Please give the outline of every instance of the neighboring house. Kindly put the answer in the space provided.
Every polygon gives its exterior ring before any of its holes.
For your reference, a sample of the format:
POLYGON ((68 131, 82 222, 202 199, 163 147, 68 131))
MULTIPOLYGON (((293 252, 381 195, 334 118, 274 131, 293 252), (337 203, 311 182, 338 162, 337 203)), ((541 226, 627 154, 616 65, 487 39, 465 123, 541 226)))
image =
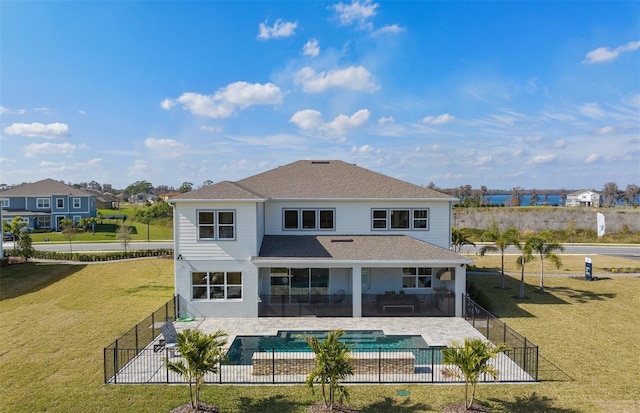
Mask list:
POLYGON ((465 291, 466 267, 472 260, 451 251, 452 204, 456 198, 341 161, 314 161, 302 160, 235 182, 223 181, 169 199, 174 208, 175 287, 181 313, 199 317, 328 316, 461 316, 465 291))
POLYGON ((175 197, 181 194, 181 193, 177 191, 174 191, 163 194, 161 194, 160 197, 163 201, 168 201, 170 198, 175 197))
POLYGON ((86 191, 96 196, 96 209, 118 209, 119 207, 120 200, 109 194, 103 193, 99 191, 91 190, 86 191))
POLYGON ((565 204, 567 206, 575 206, 600 207, 600 194, 589 190, 579 191, 568 194, 565 204))
POLYGON ((20 216, 27 221, 29 229, 34 230, 43 229, 60 230, 59 222, 63 219, 71 219, 75 222, 79 222, 83 218, 96 217, 96 202, 95 195, 51 179, 46 179, 34 183, 24 184, 1 192, 2 200, 2 219, 10 222, 15 216, 20 216))

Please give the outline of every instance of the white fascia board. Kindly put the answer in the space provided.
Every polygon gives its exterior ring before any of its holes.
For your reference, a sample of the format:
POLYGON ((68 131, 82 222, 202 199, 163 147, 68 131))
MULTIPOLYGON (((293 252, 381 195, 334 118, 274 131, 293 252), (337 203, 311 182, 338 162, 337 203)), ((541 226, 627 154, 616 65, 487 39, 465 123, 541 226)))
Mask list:
POLYGON ((438 201, 445 202, 458 201, 458 198, 275 198, 271 197, 266 200, 268 201, 291 202, 317 202, 321 201, 325 202, 330 201, 346 201, 369 202, 404 202, 427 201, 431 202, 438 201))
POLYGON ((271 259, 265 260, 254 257, 251 260, 258 268, 279 267, 296 265, 326 267, 350 267, 354 266, 367 267, 395 267, 411 265, 419 266, 420 265, 438 266, 447 267, 466 264, 473 264, 473 261, 464 257, 459 260, 407 260, 389 261, 377 260, 373 261, 351 260, 309 259, 271 259))
POLYGON ((168 200, 167 202, 168 204, 183 203, 263 203, 267 200, 263 199, 181 199, 177 200, 168 200))

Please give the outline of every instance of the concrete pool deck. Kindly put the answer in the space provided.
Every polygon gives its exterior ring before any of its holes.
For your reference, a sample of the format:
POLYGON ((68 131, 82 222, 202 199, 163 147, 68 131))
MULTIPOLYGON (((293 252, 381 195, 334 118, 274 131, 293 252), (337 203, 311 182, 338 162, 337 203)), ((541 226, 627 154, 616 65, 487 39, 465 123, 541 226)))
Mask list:
POLYGON ((289 318, 217 318, 197 319, 192 322, 175 322, 177 331, 189 328, 196 328, 210 334, 219 328, 229 335, 228 340, 229 346, 237 336, 275 335, 282 330, 332 330, 336 329, 351 330, 381 330, 387 335, 421 335, 429 346, 449 346, 453 340, 461 342, 466 338, 480 338, 484 340, 484 336, 463 318, 429 317, 422 318, 412 317, 320 318, 313 317, 301 318, 293 317, 289 318))

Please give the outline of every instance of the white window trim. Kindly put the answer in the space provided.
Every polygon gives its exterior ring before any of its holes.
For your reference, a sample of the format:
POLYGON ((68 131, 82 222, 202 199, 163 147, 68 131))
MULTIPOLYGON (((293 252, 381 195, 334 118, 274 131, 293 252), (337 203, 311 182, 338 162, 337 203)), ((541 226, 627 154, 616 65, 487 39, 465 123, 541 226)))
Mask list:
POLYGON ((430 227, 430 208, 371 208, 371 231, 428 231, 430 227), (391 228, 391 211, 409 211, 409 228, 391 228), (427 211, 426 222, 426 228, 417 228, 413 225, 415 220, 421 220, 425 218, 414 218, 414 211, 427 211), (374 221, 382 221, 382 218, 374 218, 374 211, 386 211, 386 216, 385 221, 386 223, 384 228, 374 228, 374 221))
POLYGON ((36 198, 36 208, 41 209, 50 209, 51 207, 51 199, 49 198, 36 198), (42 206, 41 204, 42 201, 42 206))
POLYGON ((205 301, 212 301, 219 302, 224 301, 239 302, 243 302, 243 279, 244 281, 243 273, 239 271, 193 271, 191 274, 191 301, 196 301, 200 302, 205 301), (194 286, 193 282, 193 272, 207 273, 206 279, 207 279, 206 284, 196 284, 195 287, 206 287, 206 298, 193 298, 193 291, 194 286), (211 295, 211 288, 222 285, 224 293, 224 298, 209 298, 211 295), (212 284, 210 277, 212 273, 218 273, 216 272, 224 273, 224 279, 222 284, 212 284), (241 280, 241 284, 230 284, 228 281, 228 273, 240 273, 241 280), (240 298, 227 298, 228 288, 231 287, 240 287, 240 298))
POLYGON ((76 208, 81 208, 81 198, 73 198, 73 208, 78 209, 76 208), (77 202, 77 206, 76 204, 77 202))
POLYGON ((403 287, 403 288, 419 290, 428 290, 433 289, 433 268, 427 267, 403 267, 406 268, 413 268, 417 271, 415 275, 411 274, 405 274, 403 270, 402 277, 410 277, 414 278, 414 283, 415 287, 403 287), (430 287, 419 287, 418 277, 429 277, 431 285, 430 287), (429 274, 420 274, 420 269, 425 269, 429 270, 429 274))
POLYGON ((336 208, 306 208, 302 207, 300 208, 282 208, 282 231, 336 231, 336 208), (285 213, 288 211, 297 211, 298 218, 297 227, 295 228, 285 228, 285 213), (315 228, 303 228, 303 213, 306 211, 314 211, 315 215, 315 228), (321 228, 320 225, 321 222, 320 217, 320 213, 326 211, 332 211, 332 228, 321 228))
POLYGON ((196 223, 197 241, 235 241, 237 237, 237 226, 236 222, 237 218, 236 210, 224 209, 217 210, 213 209, 204 209, 200 210, 196 210, 196 217, 197 225, 196 223), (199 220, 201 212, 213 213, 213 224, 202 224, 205 225, 213 225, 213 237, 209 238, 200 238, 200 224, 199 220), (233 224, 219 224, 219 213, 223 212, 229 212, 233 214, 233 224), (233 237, 229 238, 223 238, 219 237, 220 226, 225 227, 233 227, 233 237))
POLYGON ((65 208, 64 204, 64 198, 56 198, 56 209, 63 209, 65 208), (59 206, 59 203, 62 202, 62 206, 59 206))
POLYGON ((1 207, 5 208, 10 207, 10 199, 6 198, 8 199, 1 199, 0 202, 0 207, 1 207))

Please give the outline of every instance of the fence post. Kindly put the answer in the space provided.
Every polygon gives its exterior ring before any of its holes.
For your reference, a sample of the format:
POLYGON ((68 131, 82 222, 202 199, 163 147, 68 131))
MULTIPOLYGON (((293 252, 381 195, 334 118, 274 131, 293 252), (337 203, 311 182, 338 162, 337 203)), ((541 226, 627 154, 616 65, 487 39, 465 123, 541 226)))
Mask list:
MULTIPOLYGON (((169 375, 170 371, 168 367, 168 365, 165 361, 166 375, 166 383, 169 384, 170 382, 169 375)), ((166 353, 167 359, 168 361, 169 351, 169 350, 165 344, 165 348, 164 349, 166 353)))
POLYGON ((219 362, 219 384, 222 384, 222 362, 219 362))
POLYGON ((526 369, 527 363, 527 340, 525 336, 524 339, 524 343, 523 362, 523 369, 526 373, 527 371, 527 367, 526 369))
POLYGON ((431 354, 431 367, 432 383, 436 382, 435 381, 435 371, 434 367, 435 363, 435 348, 431 347, 430 346, 431 354))
POLYGON ((275 384, 275 350, 276 349, 272 348, 272 384, 275 384))
POLYGON ((535 346, 535 358, 536 362, 535 367, 535 379, 536 383, 538 381, 539 363, 539 347, 537 346, 535 346))
POLYGON ((152 335, 152 340, 155 339, 156 335, 155 334, 155 313, 154 311, 151 315, 151 319, 152 335))
POLYGON ((103 359, 104 363, 103 366, 104 372, 103 370, 104 376, 104 384, 107 384, 107 349, 106 346, 103 350, 103 359))
POLYGON ((506 323, 503 323, 503 343, 507 344, 506 343, 507 329, 507 327, 506 323))
POLYGON ((379 346, 378 351, 378 383, 381 383, 381 349, 379 346))
POLYGON ((490 331, 489 333, 490 327, 490 318, 488 312, 486 315, 487 318, 486 323, 486 337, 490 342, 490 331))
POLYGON ((118 340, 115 341, 114 352, 114 356, 113 360, 114 366, 114 384, 117 384, 118 366, 117 358, 118 344, 118 340))
POLYGON ((136 350, 136 354, 140 353, 139 352, 139 343, 138 328, 139 324, 136 324, 135 327, 135 340, 136 346, 135 344, 136 350))

